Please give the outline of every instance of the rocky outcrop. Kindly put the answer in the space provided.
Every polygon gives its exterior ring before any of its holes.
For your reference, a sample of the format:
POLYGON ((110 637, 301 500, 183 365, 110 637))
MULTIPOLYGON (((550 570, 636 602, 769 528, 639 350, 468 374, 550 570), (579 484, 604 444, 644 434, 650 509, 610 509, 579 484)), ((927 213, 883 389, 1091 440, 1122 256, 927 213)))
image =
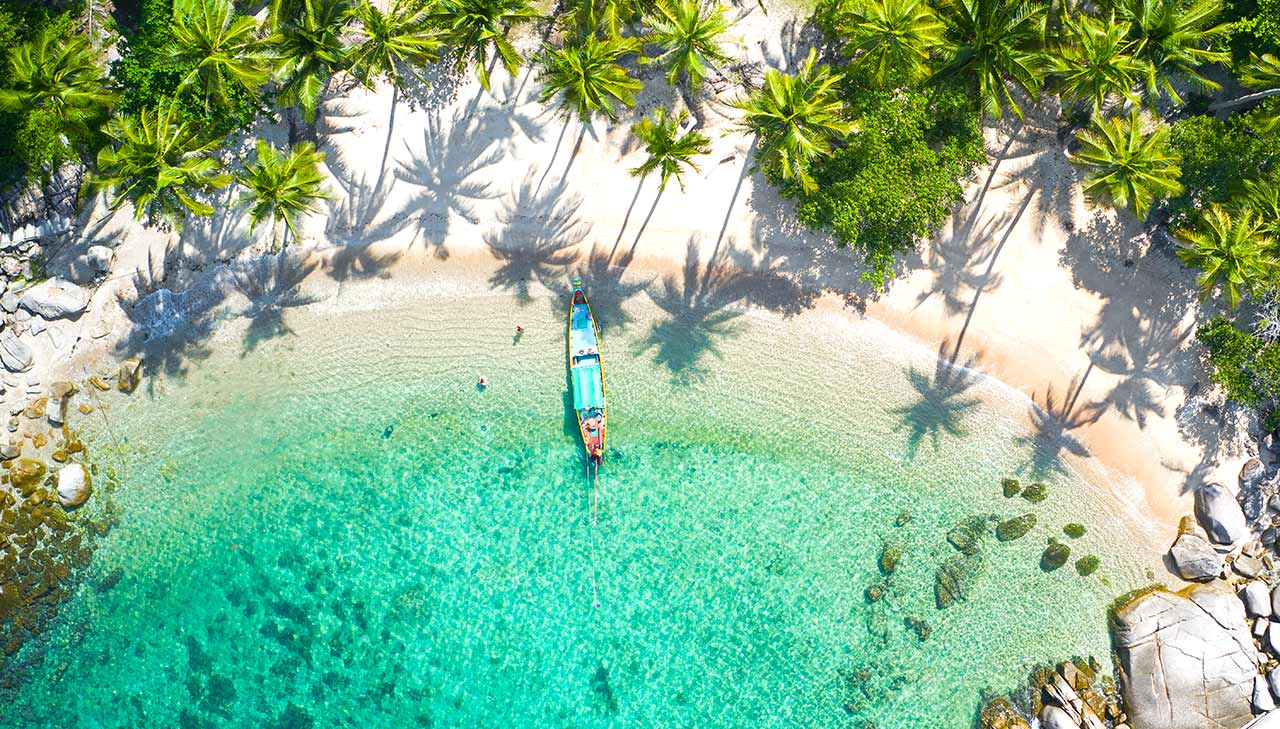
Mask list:
POLYGON ((88 304, 89 294, 86 290, 67 280, 56 278, 51 278, 24 291, 19 300, 19 305, 28 311, 46 319, 52 319, 77 316, 85 310, 88 304))
POLYGON ((131 393, 137 388, 141 378, 142 358, 138 357, 135 357, 124 360, 120 365, 117 380, 117 388, 122 392, 131 393))
POLYGON ((1275 710, 1259 716, 1241 728, 1243 729, 1280 729, 1280 711, 1275 710))
POLYGON ((1027 513, 1001 522, 997 525, 996 532, 997 539, 1001 541, 1009 541, 1019 539, 1030 531, 1036 524, 1036 516, 1033 512, 1027 513))
POLYGON ((91 477, 83 465, 77 463, 65 466, 58 471, 56 488, 59 501, 64 508, 72 508, 83 504, 90 494, 91 486, 91 477))
POLYGON ((1247 626, 1242 602, 1231 592, 1216 585, 1197 585, 1179 594, 1158 590, 1140 596, 1116 611, 1113 631, 1127 705, 1133 726, 1143 729, 1237 729, 1251 720, 1254 683, 1258 673, 1255 661, 1257 653, 1247 626))
POLYGON ((1028 722, 1017 710, 1007 698, 999 697, 988 701, 981 710, 979 725, 982 729, 1030 729, 1028 722))
POLYGON ((3 364, 4 368, 12 372, 24 372, 30 369, 34 362, 34 354, 30 346, 20 340, 12 331, 7 330, 0 333, 0 364, 3 364))
POLYGON ((1258 581, 1251 581, 1238 593, 1248 616, 1269 618, 1272 613, 1270 594, 1265 583, 1258 581))
POLYGON ((1250 533, 1244 514, 1234 494, 1220 483, 1209 482, 1195 492, 1195 513, 1197 521, 1214 543, 1228 545, 1247 539, 1250 533))
POLYGON ((1042 689, 1042 706, 1040 717, 1043 729, 1059 728, 1064 729, 1106 729, 1105 725, 1095 711, 1084 702, 1075 689, 1060 672, 1055 672, 1050 680, 1042 689))

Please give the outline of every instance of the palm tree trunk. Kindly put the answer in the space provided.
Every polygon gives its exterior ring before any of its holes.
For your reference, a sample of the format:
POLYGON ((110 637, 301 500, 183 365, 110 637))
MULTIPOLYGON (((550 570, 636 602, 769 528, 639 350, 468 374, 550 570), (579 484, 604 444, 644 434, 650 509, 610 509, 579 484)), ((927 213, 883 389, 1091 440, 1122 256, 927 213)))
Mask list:
POLYGON ((1276 88, 1250 94, 1230 100, 1215 103, 1208 107, 1208 111, 1217 111, 1234 108, 1240 106, 1253 103, 1280 93, 1280 88, 1276 88))

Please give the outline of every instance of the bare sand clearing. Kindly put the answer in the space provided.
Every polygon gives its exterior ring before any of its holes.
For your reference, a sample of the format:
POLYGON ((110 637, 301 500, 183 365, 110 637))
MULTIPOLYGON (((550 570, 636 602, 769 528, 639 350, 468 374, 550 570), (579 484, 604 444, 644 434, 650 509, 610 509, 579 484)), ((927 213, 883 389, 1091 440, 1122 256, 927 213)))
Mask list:
MULTIPOLYGON (((660 193, 656 179, 639 180, 627 173, 643 157, 629 131, 631 123, 658 107, 683 104, 653 67, 640 67, 646 86, 638 107, 613 124, 570 121, 536 100, 540 87, 529 71, 514 80, 499 71, 489 92, 468 77, 443 77, 405 94, 338 88, 323 106, 318 139, 332 177, 333 200, 305 222, 303 239, 290 245, 316 254, 294 277, 337 281, 379 281, 388 294, 429 270, 471 271, 482 284, 525 296, 532 281, 558 287, 575 272, 643 296, 643 284, 676 286, 693 307, 755 306, 790 316, 819 307, 851 317, 873 316, 935 346, 947 367, 971 365, 1005 381, 1035 401, 1026 416, 1038 434, 1062 444, 1058 451, 1097 481, 1108 482, 1155 521, 1172 524, 1189 509, 1189 489, 1234 449, 1234 424, 1184 402, 1207 379, 1190 347, 1196 313, 1191 278, 1164 243, 1152 244, 1135 223, 1086 207, 1053 127, 1052 114, 988 131, 993 163, 968 184, 965 203, 932 243, 909 261, 886 295, 877 295, 860 282, 861 262, 820 233, 799 229, 787 204, 751 169, 752 139, 733 129, 732 99, 743 93, 740 83, 708 95, 695 112, 714 147, 697 172, 660 193)), ((178 286, 212 264, 267 251, 269 230, 250 234, 245 213, 228 193, 213 218, 191 222, 180 234, 152 231, 99 210, 88 218, 86 240, 113 238, 119 254, 114 277, 96 291, 94 310, 79 322, 74 362, 130 346, 127 303, 161 286, 178 286), (115 335, 96 340, 86 336, 104 318, 117 324, 115 335)), ((741 9, 732 53, 745 59, 748 78, 766 64, 789 69, 807 52, 815 31, 777 11, 766 17, 752 4, 741 9)), ((264 126, 257 133, 280 144, 288 139, 285 128, 264 126)), ((280 291, 243 291, 246 297, 279 295, 280 291)))

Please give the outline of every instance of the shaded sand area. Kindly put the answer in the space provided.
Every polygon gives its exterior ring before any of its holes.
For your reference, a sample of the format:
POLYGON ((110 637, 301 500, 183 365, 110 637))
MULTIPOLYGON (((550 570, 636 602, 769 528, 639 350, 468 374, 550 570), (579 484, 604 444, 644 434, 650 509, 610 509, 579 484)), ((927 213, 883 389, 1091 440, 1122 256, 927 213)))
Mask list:
MULTIPOLYGON (((853 321, 867 315, 913 335, 943 357, 914 384, 936 413, 939 429, 963 428, 963 364, 995 375, 1028 397, 1020 416, 1035 435, 1036 453, 1021 475, 1035 479, 1070 469, 1087 472, 1157 523, 1172 525, 1189 507, 1190 486, 1233 450, 1234 423, 1183 402, 1207 380, 1188 345, 1194 325, 1190 274, 1179 268, 1167 243, 1151 244, 1132 226, 1086 209, 1052 128, 1039 119, 988 134, 994 164, 968 184, 966 204, 921 255, 903 263, 902 275, 883 296, 867 290, 859 261, 818 233, 797 228, 789 207, 752 168, 752 140, 733 129, 731 102, 741 86, 708 96, 695 110, 714 146, 696 174, 660 194, 655 180, 637 180, 626 171, 641 161, 628 125, 655 108, 681 103, 652 67, 639 68, 646 87, 637 108, 613 125, 570 122, 535 100, 540 88, 530 72, 515 79, 497 73, 491 92, 467 78, 441 77, 406 94, 341 87, 324 102, 317 134, 332 180, 333 200, 305 221, 303 239, 289 246, 317 252, 313 258, 257 262, 232 275, 217 265, 266 252, 269 233, 249 234, 246 213, 229 194, 215 215, 169 235, 142 228, 119 216, 90 215, 82 242, 59 254, 68 259, 94 241, 117 245, 115 275, 95 291, 93 311, 81 319, 71 362, 150 349, 154 371, 169 374, 196 367, 224 302, 249 300, 234 309, 255 319, 261 338, 289 335, 285 312, 298 303, 295 284, 310 276, 332 280, 335 305, 346 306, 345 285, 370 279, 389 296, 430 269, 458 271, 531 307, 535 283, 557 289, 575 273, 611 297, 602 318, 625 321, 625 301, 645 298, 665 311, 687 340, 679 355, 653 352, 678 377, 691 379, 712 362, 727 319, 752 308, 787 317, 815 310, 853 321), (114 334, 94 341, 100 318, 114 323, 114 334), (162 288, 180 292, 178 301, 155 298, 162 288)), ((813 42, 816 31, 782 11, 765 17, 755 6, 741 9, 734 54, 746 60, 731 70, 750 82, 766 65, 790 70, 813 42)), ((290 130, 264 126, 260 135, 284 143, 290 130)))
POLYGON ((288 255, 224 268, 228 316, 197 342, 179 331, 154 337, 153 373, 131 398, 109 392, 93 418, 91 451, 120 474, 121 487, 94 495, 90 510, 113 501, 119 522, 97 546, 85 585, 60 609, 57 625, 18 654, 3 700, 16 726, 44 726, 79 715, 102 725, 652 726, 969 727, 984 689, 1016 691, 1034 666, 1081 654, 1108 661, 1107 606, 1117 594, 1152 581, 1162 529, 1064 464, 1046 476, 1048 497, 1038 504, 1002 494, 1001 478, 1033 467, 1038 436, 1019 422, 1026 398, 993 380, 955 368, 944 377, 961 395, 941 411, 920 384, 938 373, 933 350, 878 323, 820 309, 789 316, 686 296, 732 283, 728 270, 651 281, 646 294, 598 281, 592 289, 603 330, 612 430, 598 519, 593 519, 564 385, 565 287, 493 288, 451 259, 405 258, 383 278, 333 281, 327 265, 288 255), (1055 537, 1103 560, 1097 574, 1040 568, 1045 539, 1055 537), (1039 518, 1026 536, 998 542, 984 516, 1030 513, 1039 518), (971 555, 953 547, 956 527, 976 517, 986 525, 971 555), (962 598, 938 608, 940 574, 961 585, 962 598), (1063 536, 1069 521, 1088 526, 1083 537, 1063 536), (889 547, 901 555, 895 565, 880 566, 889 547))

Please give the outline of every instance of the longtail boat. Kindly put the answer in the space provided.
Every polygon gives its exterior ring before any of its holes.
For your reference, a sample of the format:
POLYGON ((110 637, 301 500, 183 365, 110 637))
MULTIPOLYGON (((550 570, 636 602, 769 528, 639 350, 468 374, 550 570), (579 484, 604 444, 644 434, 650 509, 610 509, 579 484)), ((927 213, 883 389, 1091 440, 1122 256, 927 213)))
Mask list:
POLYGON ((568 333, 568 359, 573 402, 588 463, 597 467, 601 465, 605 453, 607 422, 604 379, 602 371, 598 332, 581 280, 576 278, 572 282, 572 293, 568 333))

